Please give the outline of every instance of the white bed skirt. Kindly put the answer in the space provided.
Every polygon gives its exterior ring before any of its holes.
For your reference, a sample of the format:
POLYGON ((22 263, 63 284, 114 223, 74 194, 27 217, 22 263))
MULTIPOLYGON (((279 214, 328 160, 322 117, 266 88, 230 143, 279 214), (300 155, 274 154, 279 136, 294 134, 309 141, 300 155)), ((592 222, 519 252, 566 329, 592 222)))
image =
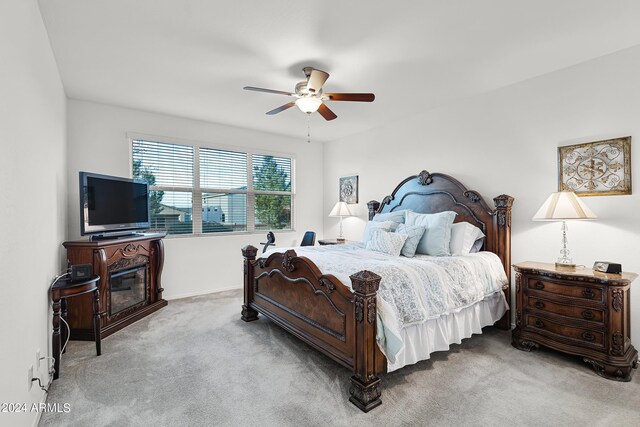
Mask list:
POLYGON ((401 330, 402 340, 405 344, 404 348, 399 352, 394 363, 388 362, 387 371, 391 372, 407 365, 413 364, 419 361, 429 359, 432 352, 448 350, 451 344, 460 344, 462 339, 470 337, 474 334, 480 334, 482 328, 493 324, 502 317, 508 308, 503 292, 500 291, 469 307, 464 308, 455 313, 444 315, 438 318, 429 320, 423 323, 407 326, 401 330))

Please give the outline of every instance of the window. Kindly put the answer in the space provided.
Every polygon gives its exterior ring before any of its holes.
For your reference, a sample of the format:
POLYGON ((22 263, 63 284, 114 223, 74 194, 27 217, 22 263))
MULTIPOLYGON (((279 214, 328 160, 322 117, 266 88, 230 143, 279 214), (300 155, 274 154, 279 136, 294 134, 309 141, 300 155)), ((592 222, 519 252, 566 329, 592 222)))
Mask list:
POLYGON ((193 146, 132 138, 132 176, 146 181, 150 186, 151 228, 164 229, 170 234, 207 234, 225 232, 252 232, 258 230, 289 230, 293 228, 293 209, 294 203, 293 184, 294 159, 287 157, 245 151, 193 146))
POLYGON ((291 192, 292 160, 289 158, 252 154, 253 171, 254 207, 255 229, 260 230, 283 229, 291 229, 291 213, 292 199, 291 192))

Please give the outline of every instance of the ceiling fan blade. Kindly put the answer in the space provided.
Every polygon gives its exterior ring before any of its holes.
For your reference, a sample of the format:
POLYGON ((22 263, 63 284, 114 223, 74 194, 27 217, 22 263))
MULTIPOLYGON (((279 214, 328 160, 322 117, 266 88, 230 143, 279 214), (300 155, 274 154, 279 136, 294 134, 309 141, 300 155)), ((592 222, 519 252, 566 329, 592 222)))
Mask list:
POLYGON ((246 86, 242 89, 247 90, 261 92, 277 94, 289 96, 293 96, 295 94, 288 92, 283 91, 268 89, 256 87, 246 86))
POLYGON ((329 74, 322 70, 312 69, 311 73, 308 79, 307 88, 310 92, 315 93, 319 93, 319 92, 326 81, 329 77, 329 74))
POLYGON ((323 94, 323 97, 327 97, 331 101, 349 101, 366 102, 370 102, 374 101, 375 97, 374 93, 329 93, 327 94, 323 94))
POLYGON ((321 104, 317 111, 318 111, 320 115, 322 115, 325 120, 329 121, 337 118, 337 115, 331 110, 323 103, 324 104, 321 104))
POLYGON ((292 107, 295 105, 295 102, 290 102, 288 103, 283 105, 266 113, 268 115, 274 115, 292 107))

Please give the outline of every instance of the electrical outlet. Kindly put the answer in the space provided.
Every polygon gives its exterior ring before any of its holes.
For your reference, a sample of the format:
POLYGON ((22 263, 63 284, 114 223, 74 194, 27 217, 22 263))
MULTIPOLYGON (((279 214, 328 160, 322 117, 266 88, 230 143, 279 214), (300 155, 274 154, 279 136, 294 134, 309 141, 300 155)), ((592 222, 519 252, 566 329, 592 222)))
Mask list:
POLYGON ((36 371, 39 372, 40 370, 41 359, 40 354, 40 350, 39 348, 36 352, 36 371))
POLYGON ((33 381, 33 366, 31 366, 28 371, 28 390, 30 391, 32 387, 33 381))

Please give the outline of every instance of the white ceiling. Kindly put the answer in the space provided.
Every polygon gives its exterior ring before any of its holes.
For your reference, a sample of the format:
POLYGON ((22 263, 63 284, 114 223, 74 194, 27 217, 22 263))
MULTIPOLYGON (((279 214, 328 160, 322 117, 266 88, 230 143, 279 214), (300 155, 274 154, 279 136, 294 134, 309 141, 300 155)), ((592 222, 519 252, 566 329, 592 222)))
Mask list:
POLYGON ((317 114, 312 115, 311 130, 314 140, 334 140, 462 98, 511 84, 640 44, 640 1, 600 0, 466 0, 392 1, 200 0, 40 0, 39 3, 68 97, 81 99, 306 138, 306 116, 295 107, 272 117, 263 113, 290 101, 287 97, 241 90, 245 84, 293 92, 295 83, 305 78, 301 68, 307 64, 331 73, 324 89, 328 92, 374 92, 377 99, 372 103, 336 102, 328 103, 339 118, 327 123, 317 114))

